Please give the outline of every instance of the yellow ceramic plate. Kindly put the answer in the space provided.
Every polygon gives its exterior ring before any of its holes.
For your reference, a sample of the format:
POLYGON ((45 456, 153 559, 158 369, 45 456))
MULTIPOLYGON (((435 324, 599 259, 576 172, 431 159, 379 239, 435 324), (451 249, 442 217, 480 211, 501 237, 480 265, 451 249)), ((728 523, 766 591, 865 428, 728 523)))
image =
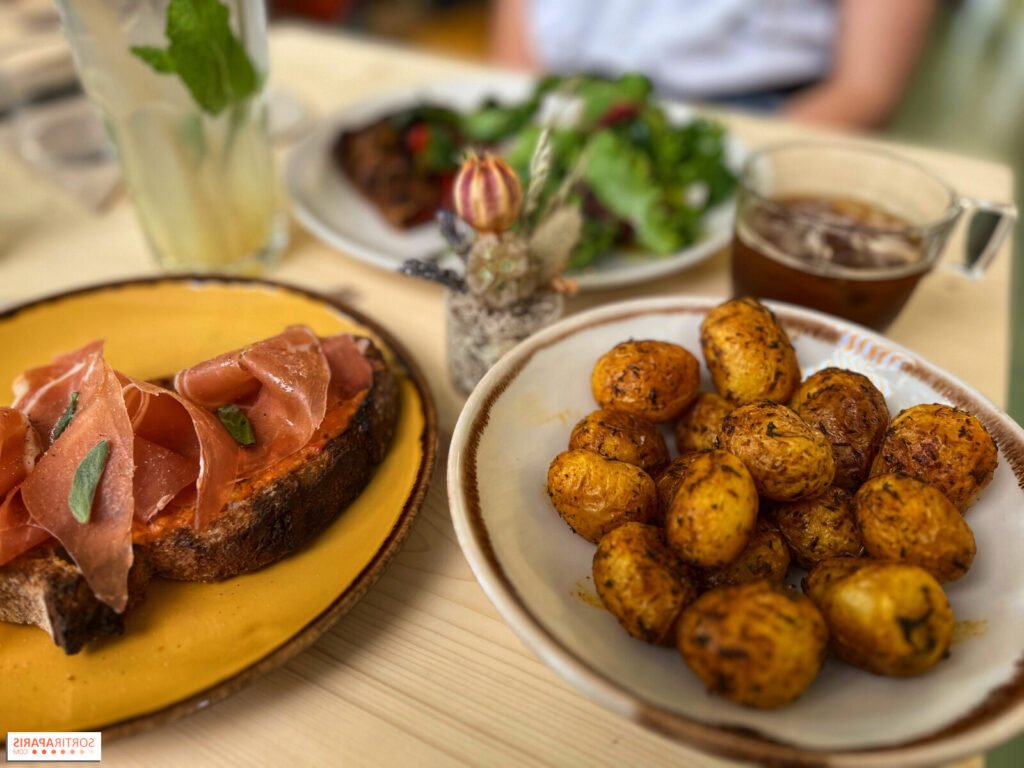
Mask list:
MULTIPOLYGON (((0 316, 0 388, 26 368, 46 363, 52 355, 100 337, 106 339, 107 358, 114 367, 142 379, 166 375, 192 363, 281 331, 287 324, 304 323, 321 335, 350 331, 372 336, 385 351, 401 383, 400 416, 392 446, 368 487, 313 544, 297 554, 259 572, 214 584, 153 581, 142 608, 127 617, 124 636, 91 646, 76 656, 66 656, 41 629, 0 623, 0 730, 103 730, 108 737, 181 716, 228 695, 309 645, 362 596, 398 549, 422 502, 434 463, 436 436, 434 407, 422 377, 405 352, 373 323, 326 299, 273 283, 202 279, 166 279, 104 286, 35 303, 0 316)), ((0 402, 10 402, 9 391, 0 396, 0 402)))

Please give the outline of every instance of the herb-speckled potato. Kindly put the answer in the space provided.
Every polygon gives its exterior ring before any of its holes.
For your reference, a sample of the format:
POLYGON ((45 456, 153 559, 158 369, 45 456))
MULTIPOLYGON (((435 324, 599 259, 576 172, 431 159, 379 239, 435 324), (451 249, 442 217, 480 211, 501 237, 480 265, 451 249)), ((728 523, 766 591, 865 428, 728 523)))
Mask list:
POLYGON ((770 499, 781 501, 796 500, 816 495, 831 485, 836 470, 831 445, 822 433, 812 428, 789 408, 771 401, 764 400, 739 407, 728 414, 724 420, 719 438, 721 448, 739 457, 750 472, 760 494, 770 499))
POLYGON ((968 571, 976 553, 976 546, 973 533, 961 514, 940 490, 906 475, 889 474, 874 477, 862 485, 855 497, 856 518, 861 530, 866 550, 875 558, 897 560, 922 567, 942 582, 955 581, 968 571))
POLYGON ((866 478, 889 421, 889 414, 883 394, 863 374, 835 368, 827 368, 813 374, 798 386, 789 404, 792 409, 806 422, 823 433, 831 443, 836 462, 835 485, 850 491, 855 490, 866 478))
POLYGON ((669 462, 669 453, 664 439, 656 424, 633 414, 602 409, 592 412, 579 422, 571 432, 569 448, 591 450, 607 458, 634 464, 651 473, 657 472, 669 462))
POLYGON ((671 461, 665 469, 657 476, 656 485, 659 507, 663 517, 669 509, 677 491, 686 476, 689 467, 696 453, 689 453, 677 457, 671 461))
POLYGON ((712 309, 701 324, 701 344, 706 362, 717 390, 725 399, 740 405, 764 399, 787 402, 800 379, 800 372, 794 349, 787 334, 778 323, 772 313, 755 299, 747 297, 726 302, 712 309))
POLYGON ((722 586, 735 585, 763 579, 773 583, 780 584, 785 580, 790 563, 790 553, 785 541, 779 531, 767 523, 763 519, 759 519, 754 532, 746 547, 736 559, 721 568, 704 571, 701 585, 706 590, 722 586))
POLYGON ((804 581, 804 588, 825 617, 836 653, 846 661, 876 674, 903 677, 921 674, 933 666, 946 655, 952 639, 954 617, 942 587, 927 571, 914 565, 849 558, 837 558, 819 563, 804 581))
POLYGON ((818 673, 827 653, 828 629, 819 611, 809 599, 794 591, 762 580, 741 585, 722 587, 706 593, 683 612, 678 625, 677 646, 685 662, 711 690, 737 703, 758 708, 776 708, 795 700, 808 688, 818 673))
POLYGON ((716 393, 701 392, 681 415, 674 428, 677 447, 680 453, 699 450, 708 450, 717 448, 718 435, 723 419, 733 408, 732 404, 716 393))
POLYGON ((604 534, 623 523, 634 521, 649 523, 660 520, 654 481, 639 467, 624 462, 606 459, 598 454, 588 450, 568 450, 557 455, 549 467, 547 479, 547 491, 557 511, 576 533, 595 544, 604 534))
POLYGON ((668 421, 676 418, 697 394, 699 383, 699 364, 695 356, 679 345, 663 341, 639 340, 620 343, 600 358, 593 369, 591 381, 594 398, 602 408, 632 413, 654 422, 668 421))
POLYGON ((666 546, 662 529, 639 523, 627 523, 610 531, 601 538, 593 559, 593 577, 597 592, 605 606, 631 635, 652 644, 672 644, 676 622, 683 608, 697 598, 698 591, 693 571, 666 546))
POLYGON ((799 501, 778 503, 773 510, 774 519, 798 564, 808 570, 819 562, 830 558, 844 556, 855 557, 861 554, 863 543, 854 512, 853 498, 847 491, 834 486, 827 489, 821 494, 799 501))
POLYGON ((669 545, 688 562, 707 568, 724 566, 737 558, 747 545, 755 525, 758 508, 757 491, 749 472, 737 457, 720 450, 693 453, 683 479, 672 500, 665 519, 666 533, 669 545))
POLYGON ((966 510, 992 478, 997 464, 998 454, 995 442, 977 418, 957 408, 940 404, 922 404, 905 409, 892 420, 872 465, 870 476, 892 473, 903 473, 928 483, 943 492, 962 513, 966 510))

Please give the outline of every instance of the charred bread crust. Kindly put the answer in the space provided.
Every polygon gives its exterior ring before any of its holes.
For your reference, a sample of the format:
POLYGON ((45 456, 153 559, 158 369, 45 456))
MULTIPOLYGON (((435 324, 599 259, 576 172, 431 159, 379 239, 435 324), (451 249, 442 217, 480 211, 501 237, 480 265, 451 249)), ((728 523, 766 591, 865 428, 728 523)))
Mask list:
MULTIPOLYGON (((0 568, 0 621, 36 625, 48 632, 56 645, 69 654, 76 654, 87 643, 100 637, 121 635, 124 628, 124 614, 119 614, 96 598, 80 572, 60 545, 50 545, 37 548, 0 568)), ((129 601, 125 614, 142 600, 151 571, 144 560, 137 557, 129 574, 129 601)))
POLYGON ((196 531, 186 522, 158 538, 140 545, 145 557, 157 576, 186 581, 216 581, 256 570, 296 552, 322 532, 364 489, 388 448, 397 418, 398 392, 394 376, 380 358, 367 353, 374 369, 373 383, 344 429, 317 448, 304 448, 299 462, 268 480, 262 480, 249 492, 243 487, 238 488, 226 510, 202 530, 196 531))

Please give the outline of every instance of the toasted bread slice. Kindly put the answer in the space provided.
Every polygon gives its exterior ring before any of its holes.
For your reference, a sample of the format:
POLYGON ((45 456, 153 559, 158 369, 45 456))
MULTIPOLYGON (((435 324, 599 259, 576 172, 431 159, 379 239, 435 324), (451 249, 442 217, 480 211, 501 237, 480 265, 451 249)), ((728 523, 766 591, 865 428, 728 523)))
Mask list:
MULTIPOLYGON (((152 575, 187 581, 217 581, 258 569, 296 552, 323 531, 365 488, 390 445, 398 413, 397 381, 374 347, 366 355, 374 368, 371 388, 329 410, 319 430, 305 447, 257 476, 238 483, 222 513, 198 532, 192 526, 193 506, 182 506, 133 531, 135 558, 129 578, 129 610, 143 599, 146 583, 152 575)), ((123 631, 123 617, 95 598, 83 577, 59 545, 43 545, 0 567, 0 621, 37 625, 49 633, 56 644, 72 655, 90 641, 105 635, 117 635, 123 631)))

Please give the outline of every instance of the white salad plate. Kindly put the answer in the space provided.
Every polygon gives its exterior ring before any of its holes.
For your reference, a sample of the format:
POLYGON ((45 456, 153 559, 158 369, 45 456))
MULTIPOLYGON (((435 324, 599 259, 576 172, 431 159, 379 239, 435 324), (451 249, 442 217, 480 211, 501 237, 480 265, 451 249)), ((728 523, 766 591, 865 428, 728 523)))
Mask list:
MULTIPOLYGON (((373 96, 346 107, 322 120, 320 127, 293 148, 286 162, 284 182, 294 215, 303 227, 328 245, 366 263, 388 270, 396 270, 406 259, 426 257, 441 252, 446 246, 435 224, 427 223, 405 231, 392 227, 334 164, 330 150, 341 130, 359 128, 387 114, 423 103, 433 103, 468 112, 490 98, 506 103, 525 100, 531 92, 535 81, 527 76, 495 73, 486 77, 420 85, 373 96)), ((581 290, 607 289, 652 280, 696 265, 727 245, 731 236, 734 211, 734 197, 705 213, 702 238, 690 247, 665 256, 637 250, 608 253, 592 266, 572 274, 581 290)), ((741 144, 730 134, 726 146, 728 165, 738 171, 747 154, 741 144)), ((696 111, 686 104, 664 103, 667 115, 678 124, 696 118, 696 111)))
MULTIPOLYGON (((892 414, 917 403, 951 403, 977 416, 997 441, 1000 461, 993 480, 965 516, 977 540, 977 556, 967 576, 946 586, 959 628, 949 657, 921 677, 905 679, 878 677, 830 658, 811 687, 790 706, 770 711, 745 708, 709 694, 672 648, 653 647, 630 637, 594 595, 590 566, 595 547, 571 531, 554 510, 545 492, 547 464, 567 446, 572 425, 596 407, 590 388, 590 372, 599 355, 626 339, 658 339, 679 343, 700 357, 699 324, 718 299, 674 297, 608 305, 565 319, 517 346, 488 373, 471 395, 454 431, 448 467, 449 497, 457 538, 480 584, 509 625, 544 662, 588 696, 620 714, 696 748, 729 757, 772 764, 859 767, 932 765, 978 754, 1024 730, 1024 462, 1024 430, 976 391, 905 349, 865 329, 827 315, 782 304, 770 304, 793 341, 804 376, 828 365, 864 372, 882 391, 892 414)), ((712 388, 702 361, 702 389, 712 388)))

